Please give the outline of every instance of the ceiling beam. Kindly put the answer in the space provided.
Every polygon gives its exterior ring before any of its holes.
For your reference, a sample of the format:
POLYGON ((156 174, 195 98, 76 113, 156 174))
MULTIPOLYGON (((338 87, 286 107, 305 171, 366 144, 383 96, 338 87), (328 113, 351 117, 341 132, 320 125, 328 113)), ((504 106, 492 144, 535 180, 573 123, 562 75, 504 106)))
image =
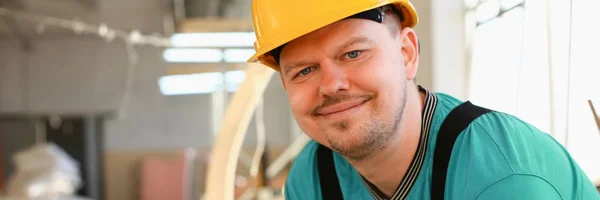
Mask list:
MULTIPOLYGON (((19 41, 23 50, 28 51, 32 48, 31 42, 28 35, 27 34, 22 28, 20 25, 13 17, 9 16, 0 16, 1 21, 3 21, 5 25, 6 28, 10 30, 10 35, 19 41)), ((22 10, 25 8, 22 3, 16 0, 0 0, 0 7, 18 9, 22 10)))
POLYGON ((0 7, 11 8, 11 9, 24 10, 26 9, 24 4, 23 1, 15 0, 0 0, 0 7))
POLYGON ((212 64, 169 64, 167 68, 167 75, 177 75, 194 74, 203 73, 218 72, 238 70, 246 70, 248 64, 242 63, 223 64, 217 63, 212 64))
POLYGON ((28 35, 22 29, 20 25, 16 21, 13 17, 7 16, 0 16, 0 17, 6 26, 10 31, 13 37, 17 39, 20 43, 23 50, 27 51, 31 50, 32 46, 31 41, 28 35))
POLYGON ((80 4, 85 8, 89 10, 96 10, 98 7, 98 1, 96 0, 76 0, 78 4, 79 3, 80 4))
POLYGON ((253 28, 251 20, 241 19, 222 19, 200 18, 195 19, 188 19, 184 20, 179 24, 178 28, 178 32, 184 33, 205 32, 252 32, 253 28))

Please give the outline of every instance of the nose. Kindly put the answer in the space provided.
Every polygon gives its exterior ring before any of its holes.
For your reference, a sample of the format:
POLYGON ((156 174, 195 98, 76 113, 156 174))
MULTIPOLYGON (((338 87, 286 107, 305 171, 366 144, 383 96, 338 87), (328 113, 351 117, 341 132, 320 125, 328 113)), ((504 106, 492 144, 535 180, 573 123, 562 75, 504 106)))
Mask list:
POLYGON ((319 91, 321 95, 328 96, 334 96, 338 92, 350 89, 349 83, 347 79, 347 74, 342 67, 331 62, 324 62, 320 64, 321 66, 322 79, 319 87, 319 91))

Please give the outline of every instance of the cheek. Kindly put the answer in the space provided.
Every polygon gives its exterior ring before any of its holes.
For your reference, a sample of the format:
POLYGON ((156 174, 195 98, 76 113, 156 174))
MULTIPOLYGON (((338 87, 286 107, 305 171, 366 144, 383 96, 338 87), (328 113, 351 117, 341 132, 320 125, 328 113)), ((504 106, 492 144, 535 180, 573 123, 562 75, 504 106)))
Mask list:
POLYGON ((356 70, 352 76, 355 77, 353 81, 357 86, 366 91, 376 93, 377 97, 373 103, 373 107, 377 111, 379 115, 385 118, 389 118, 388 113, 391 114, 390 112, 384 112, 396 109, 396 105, 402 95, 405 82, 405 72, 399 56, 389 57, 394 55, 388 53, 387 55, 381 55, 377 57, 374 57, 359 70, 356 70))
POLYGON ((315 101, 316 95, 314 94, 315 90, 308 87, 299 87, 293 86, 288 88, 287 92, 290 105, 293 114, 296 119, 303 129, 302 125, 303 126, 308 126, 307 122, 311 120, 310 111, 319 103, 315 101))
POLYGON ((305 87, 301 87, 293 86, 287 89, 287 91, 288 97, 292 111, 296 117, 300 117, 309 114, 312 106, 314 105, 311 101, 312 98, 313 100, 312 94, 311 96, 312 92, 309 88, 305 87))
POLYGON ((349 77, 353 77, 353 82, 358 85, 358 87, 367 91, 374 92, 378 95, 385 94, 392 91, 389 91, 394 88, 394 85, 399 83, 402 76, 400 72, 401 64, 397 62, 398 58, 387 58, 390 56, 380 53, 371 58, 359 68, 353 72, 355 73, 349 77))
POLYGON ((318 102, 316 87, 315 86, 311 87, 304 86, 302 87, 292 87, 287 89, 288 99, 289 97, 290 105, 291 109, 296 121, 303 132, 313 139, 323 144, 328 144, 318 129, 318 124, 310 115, 311 110, 321 102, 318 102))
POLYGON ((392 50, 382 52, 376 60, 375 64, 372 65, 374 69, 372 73, 372 79, 375 79, 381 87, 385 88, 385 92, 396 92, 401 88, 404 83, 406 79, 406 70, 402 60, 402 57, 400 52, 392 50))

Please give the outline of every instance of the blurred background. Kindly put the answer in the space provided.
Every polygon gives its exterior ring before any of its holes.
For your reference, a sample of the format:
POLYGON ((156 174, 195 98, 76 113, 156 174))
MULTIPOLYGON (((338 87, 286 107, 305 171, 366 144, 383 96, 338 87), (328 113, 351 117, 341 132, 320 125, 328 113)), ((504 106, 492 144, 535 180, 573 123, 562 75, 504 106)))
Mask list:
MULTIPOLYGON (((202 199, 210 181, 208 169, 220 165, 210 153, 234 154, 235 167, 229 183, 235 199, 281 199, 283 184, 293 158, 308 140, 295 122, 279 79, 256 75, 244 61, 253 54, 254 35, 251 20, 251 0, 48 0, 0 0, 0 199, 22 199, 53 196, 69 199, 149 200, 158 199, 202 199), (266 87, 264 91, 246 93, 237 99, 248 99, 250 106, 235 102, 236 92, 253 79, 266 87), (239 121, 224 122, 236 116, 248 116, 239 121), (242 139, 233 139, 239 131, 242 139), (243 105, 228 110, 232 104, 243 105)), ((600 29, 596 25, 600 15, 596 10, 600 5, 598 0, 414 0, 420 18, 416 31, 421 42, 421 50, 418 83, 424 87, 520 117, 556 138, 572 155, 593 182, 600 185, 600 119, 593 113, 593 103, 600 110, 600 61, 599 57, 600 29)))

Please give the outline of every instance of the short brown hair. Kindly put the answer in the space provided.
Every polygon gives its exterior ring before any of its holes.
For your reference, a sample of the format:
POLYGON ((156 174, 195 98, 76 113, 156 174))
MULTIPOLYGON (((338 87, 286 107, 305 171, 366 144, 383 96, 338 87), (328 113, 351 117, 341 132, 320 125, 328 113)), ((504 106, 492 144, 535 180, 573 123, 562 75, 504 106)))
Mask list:
MULTIPOLYGON (((401 24, 403 23, 401 23, 404 19, 402 13, 398 10, 396 6, 392 4, 388 4, 379 8, 384 14, 384 18, 383 23, 387 26, 389 30, 392 35, 393 36, 399 33, 399 31, 403 28, 401 24)), ((417 41, 419 47, 418 49, 420 54, 420 43, 421 42, 417 41)))
POLYGON ((383 23, 387 26, 390 31, 391 34, 394 35, 398 34, 398 33, 402 28, 401 23, 402 19, 402 15, 395 5, 391 4, 387 5, 386 5, 379 8, 384 14, 384 18, 383 23))

